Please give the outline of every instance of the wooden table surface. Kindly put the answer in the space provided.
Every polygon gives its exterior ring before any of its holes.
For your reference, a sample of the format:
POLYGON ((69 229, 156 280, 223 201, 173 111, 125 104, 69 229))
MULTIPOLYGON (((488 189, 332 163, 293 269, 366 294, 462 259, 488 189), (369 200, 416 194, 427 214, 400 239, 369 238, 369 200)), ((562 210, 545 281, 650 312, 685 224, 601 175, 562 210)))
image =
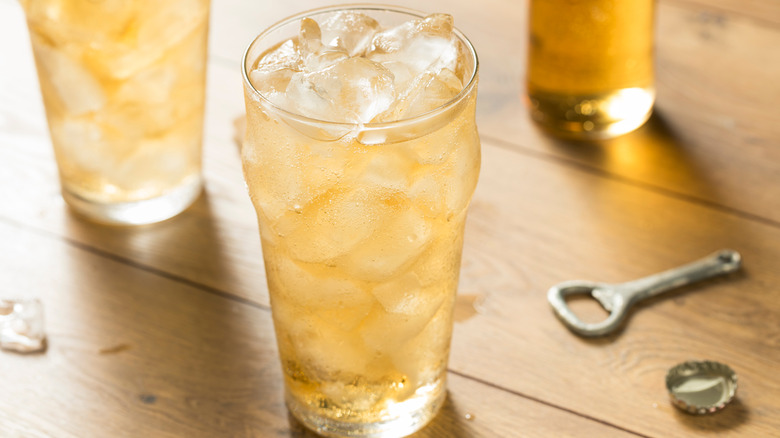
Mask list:
MULTIPOLYGON (((449 373, 449 398, 441 414, 415 437, 709 436, 780 437, 780 35, 780 3, 776 0, 660 0, 657 7, 657 101, 653 118, 636 133, 594 145, 562 142, 543 135, 531 123, 521 98, 524 74, 527 3, 513 0, 398 2, 424 11, 448 11, 477 47, 481 62, 478 118, 483 150, 482 174, 469 214, 449 373), (688 262, 722 248, 735 248, 744 256, 744 271, 639 305, 620 334, 589 341, 569 333, 554 316, 545 300, 548 287, 570 278, 622 282, 688 262), (739 375, 738 398, 723 411, 711 416, 688 416, 669 404, 663 378, 671 366, 692 358, 727 362, 739 375)), ((323 4, 307 0, 271 1, 213 0, 205 155, 206 192, 189 211, 164 223, 137 229, 96 226, 72 214, 61 199, 23 13, 16 0, 0 0, 0 297, 40 297, 45 307, 49 350, 36 356, 0 352, 0 437, 309 437, 285 411, 256 220, 242 180, 234 123, 244 112, 239 63, 244 47, 256 33, 281 18, 323 4)), ((595 316, 595 307, 577 300, 578 311, 595 316)))

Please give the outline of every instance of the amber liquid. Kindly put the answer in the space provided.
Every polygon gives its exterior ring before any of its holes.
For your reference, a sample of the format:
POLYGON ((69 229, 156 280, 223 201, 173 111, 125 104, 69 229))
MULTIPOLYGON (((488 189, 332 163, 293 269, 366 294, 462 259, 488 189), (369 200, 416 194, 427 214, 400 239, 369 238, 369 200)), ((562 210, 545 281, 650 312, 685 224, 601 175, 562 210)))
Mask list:
POLYGON ((58 166, 64 199, 78 211, 98 221, 127 224, 147 223, 165 219, 184 209, 200 192, 201 147, 204 103, 209 0, 143 1, 79 1, 23 0, 50 131, 58 166))
POLYGON ((247 90, 248 131, 243 151, 244 174, 258 217, 276 335, 285 377, 288 407, 295 416, 313 429, 338 431, 347 436, 399 436, 410 433, 435 414, 444 399, 454 301, 457 287, 466 210, 477 181, 480 162, 480 146, 475 123, 475 93, 444 127, 420 138, 391 144, 362 144, 356 137, 327 142, 310 138, 262 110, 247 90))
POLYGON ((527 97, 533 119, 544 128, 561 136, 580 139, 594 139, 614 137, 631 131, 642 125, 650 115, 655 97, 653 63, 653 0, 532 0, 530 6, 530 34, 528 52, 527 97))

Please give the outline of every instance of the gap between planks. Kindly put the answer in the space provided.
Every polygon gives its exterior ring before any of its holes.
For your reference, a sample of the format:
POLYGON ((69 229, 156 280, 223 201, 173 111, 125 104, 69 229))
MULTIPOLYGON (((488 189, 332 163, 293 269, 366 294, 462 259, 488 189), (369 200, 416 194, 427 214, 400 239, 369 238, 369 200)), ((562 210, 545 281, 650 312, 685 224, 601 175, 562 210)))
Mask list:
MULTIPOLYGON (((664 0, 660 2, 664 5, 685 9, 695 12, 714 12, 727 16, 750 20, 760 26, 772 29, 776 29, 780 28, 780 17, 767 18, 762 16, 745 12, 741 10, 731 9, 725 6, 709 3, 699 0, 664 0)), ((767 4, 771 4, 769 0, 767 4)))
MULTIPOLYGON (((68 237, 43 229, 14 221, 0 216, 0 223, 32 233, 48 239, 57 240, 65 244, 99 257, 178 283, 188 286, 198 291, 218 296, 222 298, 265 311, 270 312, 271 310, 269 306, 237 296, 223 290, 200 283, 179 275, 173 274, 157 268, 137 262, 129 258, 100 249, 68 237)), ((487 386, 494 389, 580 417, 639 437, 648 438, 647 436, 597 418, 577 412, 567 408, 553 404, 544 400, 521 393, 471 375, 448 368, 447 372, 481 385, 487 386)))
POLYGON ((772 219, 704 199, 626 177, 615 174, 601 168, 571 159, 549 154, 532 149, 519 144, 480 133, 481 140, 494 146, 510 152, 514 152, 528 157, 563 166, 595 176, 624 184, 677 200, 679 200, 710 209, 725 214, 780 229, 780 222, 772 219))
POLYGON ((542 399, 525 394, 514 390, 508 389, 485 380, 465 374, 461 372, 448 368, 448 372, 455 375, 509 394, 529 400, 579 417, 591 421, 643 438, 650 438, 649 436, 641 434, 637 432, 603 420, 563 407, 553 404, 542 399))

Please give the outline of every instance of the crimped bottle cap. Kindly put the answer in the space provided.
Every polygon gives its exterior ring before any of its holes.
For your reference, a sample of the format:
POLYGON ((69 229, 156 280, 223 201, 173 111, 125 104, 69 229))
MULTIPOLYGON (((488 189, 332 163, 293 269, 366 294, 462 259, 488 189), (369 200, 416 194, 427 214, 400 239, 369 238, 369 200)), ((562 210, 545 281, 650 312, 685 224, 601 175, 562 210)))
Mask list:
POLYGON ((668 371, 666 378, 666 386, 673 404, 679 408, 691 414, 707 414, 721 410, 734 398, 737 386, 737 375, 728 365, 712 361, 689 361, 677 365, 668 371))

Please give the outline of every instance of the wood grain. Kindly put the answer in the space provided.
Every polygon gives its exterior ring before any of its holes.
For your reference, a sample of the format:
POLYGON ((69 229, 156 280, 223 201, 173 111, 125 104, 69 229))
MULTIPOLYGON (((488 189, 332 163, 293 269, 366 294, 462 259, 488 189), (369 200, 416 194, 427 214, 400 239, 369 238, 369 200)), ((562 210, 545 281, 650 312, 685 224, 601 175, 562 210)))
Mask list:
MULTIPOLYGON (((483 139, 483 171, 467 224, 458 317, 451 360, 450 397, 442 415, 418 436, 743 436, 778 436, 780 345, 780 207, 780 115, 777 111, 780 33, 775 2, 663 0, 658 7, 658 114, 641 130, 615 141, 584 145, 557 141, 543 136, 529 122, 521 99, 524 64, 525 4, 502 0, 451 3, 438 0, 426 4, 424 9, 450 11, 481 53, 479 126, 483 139), (559 281, 580 278, 619 283, 684 263, 722 247, 740 250, 746 262, 742 273, 660 297, 635 309, 621 334, 587 342, 566 331, 547 308, 545 290, 559 281), (663 379, 667 368, 687 359, 714 359, 728 363, 740 374, 738 401, 716 416, 694 417, 679 413, 667 402, 663 379)), ((256 32, 282 17, 319 4, 301 0, 285 3, 215 0, 213 8, 205 154, 206 194, 180 217, 148 228, 106 228, 75 217, 61 201, 32 61, 27 44, 0 44, 0 60, 11 60, 13 68, 0 70, 0 263, 0 275, 10 292, 43 296, 49 320, 50 347, 45 356, 0 355, 0 371, 4 396, 0 400, 0 437, 85 436, 117 436, 310 436, 289 420, 283 407, 255 217, 243 187, 232 122, 244 113, 237 62, 244 47, 256 32)), ((14 0, 0 0, 0 33, 8 41, 27 41, 20 9, 14 0)))
MULTIPOLYGON (((288 417, 281 398, 282 384, 269 310, 209 293, 92 253, 52 237, 42 237, 18 227, 0 224, 0 240, 15 242, 0 253, 0 276, 16 297, 39 297, 45 303, 49 349, 42 355, 1 354, 0 365, 2 396, 0 400, 0 437, 183 437, 296 437, 313 436, 288 417)), ((542 404, 452 373, 449 384, 450 396, 440 416, 414 437, 481 437, 510 436, 522 430, 530 431, 526 436, 578 436, 584 432, 592 436, 632 436, 598 422, 542 404)))

